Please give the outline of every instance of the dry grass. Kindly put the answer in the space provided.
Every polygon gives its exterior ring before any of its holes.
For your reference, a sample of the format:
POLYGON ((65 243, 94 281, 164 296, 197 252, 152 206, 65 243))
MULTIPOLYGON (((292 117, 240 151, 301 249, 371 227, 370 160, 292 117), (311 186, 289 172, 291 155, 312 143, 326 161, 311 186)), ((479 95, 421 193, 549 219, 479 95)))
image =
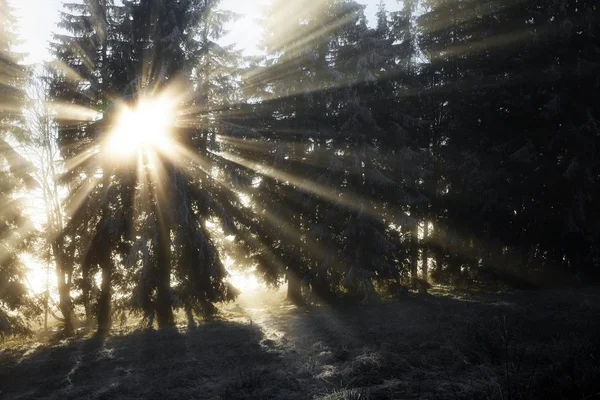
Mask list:
POLYGON ((105 338, 83 337, 51 345, 19 344, 0 351, 0 398, 21 399, 326 399, 554 399, 590 399, 600 397, 600 319, 600 292, 593 290, 576 292, 562 291, 543 291, 457 297, 435 289, 433 295, 408 297, 404 300, 339 310, 321 307, 308 311, 281 304, 280 299, 269 303, 247 302, 223 311, 225 319, 205 323, 196 329, 159 332, 134 331, 105 338))

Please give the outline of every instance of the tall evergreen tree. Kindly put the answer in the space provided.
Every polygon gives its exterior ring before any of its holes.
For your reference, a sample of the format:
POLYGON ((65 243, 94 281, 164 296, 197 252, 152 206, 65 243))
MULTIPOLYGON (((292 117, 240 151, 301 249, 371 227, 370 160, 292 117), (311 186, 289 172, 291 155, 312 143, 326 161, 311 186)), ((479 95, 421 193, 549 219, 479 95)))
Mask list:
POLYGON ((386 277, 399 275, 398 251, 392 253, 395 231, 387 228, 392 222, 398 225, 411 224, 404 214, 404 198, 391 200, 398 187, 391 178, 397 171, 388 165, 391 155, 381 156, 382 148, 393 143, 393 151, 405 149, 405 144, 399 145, 394 139, 410 117, 399 112, 392 123, 387 118, 398 105, 392 98, 405 81, 396 58, 395 38, 385 9, 381 8, 378 28, 367 28, 362 6, 355 2, 323 1, 304 8, 302 2, 292 4, 272 3, 265 15, 265 47, 270 56, 262 67, 253 71, 246 86, 255 89, 255 98, 264 99, 256 109, 268 116, 250 124, 269 132, 270 142, 261 154, 255 154, 256 146, 240 155, 260 165, 269 165, 268 174, 262 174, 261 191, 253 197, 267 215, 277 215, 268 223, 285 234, 271 239, 266 234, 260 238, 275 252, 288 280, 288 297, 296 302, 300 292, 300 277, 308 275, 315 293, 323 300, 340 293, 342 282, 351 267, 374 274, 379 269, 386 277), (281 18, 292 22, 280 27, 281 18))
MULTIPOLYGON (((64 233, 77 239, 83 302, 89 308, 93 292, 99 292, 96 311, 100 330, 104 331, 110 328, 111 304, 120 308, 143 310, 150 325, 155 318, 161 328, 174 325, 173 308, 185 307, 191 322, 193 312, 210 315, 214 310, 212 303, 232 299, 237 292, 225 282, 226 273, 207 223, 215 216, 229 230, 236 230, 235 217, 239 203, 236 194, 220 182, 207 165, 222 170, 226 167, 217 155, 217 133, 226 126, 223 116, 231 114, 236 101, 233 96, 236 53, 230 48, 220 48, 215 41, 223 34, 222 25, 234 15, 217 11, 218 1, 124 1, 120 6, 106 1, 67 6, 73 13, 63 15, 63 26, 71 30, 74 36, 57 36, 56 53, 60 70, 54 82, 53 93, 57 101, 72 102, 80 98, 89 99, 86 107, 104 114, 97 120, 62 124, 60 140, 67 158, 84 160, 69 171, 72 188, 90 186, 87 198, 76 207, 64 233), (142 161, 142 168, 127 160, 111 161, 105 150, 106 138, 115 127, 119 110, 118 101, 132 108, 144 101, 168 96, 177 115, 172 131, 173 154, 158 152, 142 161), (134 299, 123 302, 111 295, 115 291, 133 291, 134 299), (91 279, 98 269, 102 271, 102 284, 98 291, 91 279), (98 168, 102 171, 100 185, 96 184, 98 168)), ((76 200, 78 192, 74 189, 72 199, 76 200)))
POLYGON ((19 197, 32 181, 29 175, 29 165, 15 150, 14 145, 27 138, 23 116, 23 109, 27 103, 24 89, 28 76, 28 70, 20 65, 21 57, 13 50, 16 43, 15 20, 6 0, 1 0, 0 5, 0 73, 2 77, 0 81, 0 200, 4 206, 0 216, 0 339, 9 334, 23 334, 27 332, 29 320, 22 317, 32 317, 33 305, 27 294, 25 283, 26 268, 18 257, 30 247, 33 226, 24 213, 19 197))
MULTIPOLYGON (((431 8, 420 20, 422 34, 421 47, 430 61, 423 72, 429 83, 427 99, 434 107, 445 168, 445 215, 450 273, 457 275, 482 265, 496 267, 512 265, 512 275, 523 275, 528 270, 562 264, 561 258, 571 261, 580 268, 586 264, 584 254, 590 255, 593 234, 572 224, 574 236, 566 234, 570 207, 581 198, 581 189, 594 191, 594 179, 579 180, 575 189, 551 196, 548 190, 556 185, 570 187, 567 171, 569 165, 575 166, 583 155, 593 153, 596 145, 591 139, 595 120, 594 103, 581 99, 571 102, 585 113, 568 111, 559 99, 571 96, 576 85, 571 77, 577 76, 585 80, 594 69, 596 60, 592 53, 597 44, 592 37, 597 26, 586 16, 598 13, 597 6, 583 2, 572 8, 561 2, 551 2, 541 9, 533 2, 503 3, 444 1, 425 2, 431 8), (575 133, 587 146, 583 154, 566 144, 575 133), (574 243, 573 253, 569 256, 567 248, 574 243), (565 58, 566 48, 576 49, 565 58), (577 25, 578 35, 570 30, 577 25), (570 124, 569 134, 563 130, 570 124)), ((586 208, 583 200, 578 207, 581 213, 586 208)), ((589 87, 596 85, 590 80, 589 87)))

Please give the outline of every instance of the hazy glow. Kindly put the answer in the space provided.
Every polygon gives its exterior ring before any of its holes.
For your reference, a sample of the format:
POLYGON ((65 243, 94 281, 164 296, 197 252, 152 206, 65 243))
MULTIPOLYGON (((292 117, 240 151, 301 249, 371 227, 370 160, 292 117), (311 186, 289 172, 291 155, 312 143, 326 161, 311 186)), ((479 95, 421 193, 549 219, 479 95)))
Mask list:
MULTIPOLYGON (((188 173, 194 173, 214 179, 221 187, 232 188, 225 180, 223 172, 211 164, 211 160, 175 142, 171 137, 171 127, 197 126, 197 114, 207 111, 200 108, 191 108, 187 119, 182 118, 182 109, 175 112, 176 104, 186 102, 175 99, 181 94, 173 86, 171 95, 143 99, 135 105, 122 107, 113 128, 102 145, 102 152, 95 146, 64 162, 67 171, 109 156, 114 161, 125 159, 137 160, 137 172, 141 183, 136 202, 136 212, 140 214, 146 211, 149 196, 154 195, 163 199, 160 175, 164 173, 160 160, 167 160, 188 173)), ((62 5, 60 0, 9 0, 19 18, 20 50, 28 53, 27 62, 32 63, 51 59, 47 43, 52 37, 50 32, 64 33, 63 29, 56 26, 62 5)), ((261 15, 261 7, 269 0, 224 0, 221 7, 241 13, 241 19, 230 23, 226 29, 230 33, 219 39, 221 45, 236 44, 243 52, 260 54, 259 44, 264 38, 257 20, 261 15)), ((350 16, 333 21, 313 32, 295 32, 282 21, 290 21, 283 16, 294 16, 299 11, 291 4, 278 9, 279 18, 272 19, 280 33, 273 42, 275 48, 287 48, 294 59, 348 21, 350 16)), ((274 170, 233 155, 217 154, 228 160, 253 169, 261 176, 269 176, 296 184, 300 190, 310 192, 331 202, 355 208, 360 204, 356 196, 310 182, 282 171, 274 170)), ((55 102, 47 105, 55 119, 77 123, 97 120, 102 113, 84 106, 55 102)), ((96 189, 102 177, 101 168, 82 175, 80 183, 70 194, 67 212, 72 217, 89 198, 89 194, 96 189)), ((29 256, 24 261, 29 267, 28 275, 33 292, 40 293, 45 290, 47 278, 51 280, 51 287, 55 287, 55 273, 47 275, 46 266, 29 256)), ((243 272, 231 271, 231 283, 243 292, 255 292, 262 287, 253 270, 243 272)), ((300 232, 295 231, 286 220, 269 213, 265 217, 272 228, 282 230, 282 236, 293 237, 298 246, 304 243, 300 232)), ((90 85, 80 73, 59 60, 51 60, 49 67, 63 75, 71 82, 84 86, 90 85)), ((317 83, 308 87, 291 88, 283 95, 291 96, 300 91, 319 91, 330 87, 333 83, 317 83)), ((257 141, 238 140, 237 145, 269 153, 271 149, 257 141)), ((78 44, 73 42, 73 51, 81 56, 85 67, 93 73, 95 66, 78 44)), ((331 254, 318 243, 307 239, 310 247, 322 260, 331 254)), ((370 22, 374 23, 378 0, 364 0, 370 22)), ((310 14, 317 15, 324 12, 321 2, 307 2, 296 7, 309 7, 310 14)), ((253 209, 252 195, 237 193, 243 207, 253 209)), ((274 76, 261 76, 259 72, 253 72, 256 85, 272 80, 274 76)), ((20 230, 3 240, 9 246, 20 240, 20 230)), ((394 0, 384 0, 391 12, 402 7, 394 0)), ((381 215, 381 209, 366 204, 366 211, 372 215, 381 215)), ((223 237, 222 242, 226 245, 232 245, 233 237, 223 237)), ((258 189, 262 178, 256 177, 252 185, 258 189)), ((215 222, 206 221, 207 228, 215 228, 215 222)), ((261 241, 250 236, 246 240, 261 241)), ((285 68, 277 74, 288 73, 285 68)), ((105 33, 97 32, 100 39, 105 33)), ((273 97, 283 96, 279 93, 273 97)))
POLYGON ((20 258, 23 263, 27 266, 27 277, 26 281, 30 290, 32 295, 40 295, 44 293, 48 287, 51 289, 56 287, 56 276, 53 269, 48 270, 48 266, 44 265, 39 259, 30 254, 23 254, 20 258))
POLYGON ((242 293, 247 294, 254 291, 258 290, 261 286, 256 276, 253 272, 245 273, 235 271, 230 274, 229 280, 233 286, 240 290, 242 293))
MULTIPOLYGON (((218 154, 223 158, 245 167, 253 170, 259 174, 266 176, 285 182, 290 182, 300 190, 313 194, 332 203, 344 206, 359 212, 377 218, 385 217, 382 213, 383 207, 380 205, 373 205, 368 199, 359 197, 352 193, 343 191, 338 188, 332 187, 308 180, 303 177, 295 176, 287 172, 264 166, 229 152, 223 152, 218 154)), ((401 225, 412 226, 416 221, 412 218, 401 211, 396 211, 389 209, 386 213, 391 222, 401 225)))
POLYGON ((123 108, 118 120, 116 126, 110 135, 107 140, 107 149, 110 154, 114 156, 130 156, 145 150, 151 150, 166 151, 170 146, 170 141, 169 137, 171 128, 174 120, 174 111, 172 102, 163 98, 141 100, 134 108, 123 108))

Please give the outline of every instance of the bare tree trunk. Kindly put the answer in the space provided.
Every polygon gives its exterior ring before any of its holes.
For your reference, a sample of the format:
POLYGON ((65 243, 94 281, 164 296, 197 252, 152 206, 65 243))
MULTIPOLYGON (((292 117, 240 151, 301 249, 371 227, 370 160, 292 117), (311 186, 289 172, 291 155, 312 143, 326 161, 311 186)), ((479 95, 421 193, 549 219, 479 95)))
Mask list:
MULTIPOLYGON (((47 225, 45 238, 48 248, 48 264, 54 258, 58 286, 59 300, 59 308, 64 321, 64 333, 69 334, 73 332, 74 319, 73 306, 70 292, 73 264, 65 250, 65 242, 58 236, 64 231, 63 208, 61 201, 59 183, 60 170, 58 172, 55 164, 61 162, 57 145, 56 131, 52 127, 52 115, 47 102, 48 88, 45 79, 36 79, 34 84, 31 88, 28 110, 30 114, 28 118, 29 131, 33 140, 29 143, 31 153, 36 159, 35 164, 40 165, 36 173, 41 186, 46 215, 47 225)), ((54 315, 53 311, 49 309, 49 288, 46 295, 45 304, 44 326, 47 326, 48 313, 54 315)))
POLYGON ((49 299, 50 285, 49 281, 50 271, 50 251, 48 251, 48 257, 46 269, 46 285, 44 301, 44 332, 47 333, 48 331, 48 325, 49 303, 49 299))
MULTIPOLYGON (((48 224, 48 230, 46 239, 49 243, 48 252, 48 263, 50 263, 51 256, 54 255, 55 268, 57 279, 57 286, 59 297, 59 307, 64 319, 63 333, 68 336, 72 335, 74 331, 73 316, 73 306, 70 291, 70 281, 66 277, 68 272, 64 267, 63 250, 58 242, 58 237, 59 233, 62 229, 62 223, 61 208, 55 208, 61 206, 51 205, 52 199, 52 190, 48 181, 43 181, 43 197, 45 205, 48 224)), ((52 185, 56 188, 55 176, 52 174, 52 185)), ((46 303, 45 321, 46 321, 48 312, 46 303)), ((48 147, 45 151, 51 151, 48 147)), ((52 164, 51 159, 49 164, 52 164)))

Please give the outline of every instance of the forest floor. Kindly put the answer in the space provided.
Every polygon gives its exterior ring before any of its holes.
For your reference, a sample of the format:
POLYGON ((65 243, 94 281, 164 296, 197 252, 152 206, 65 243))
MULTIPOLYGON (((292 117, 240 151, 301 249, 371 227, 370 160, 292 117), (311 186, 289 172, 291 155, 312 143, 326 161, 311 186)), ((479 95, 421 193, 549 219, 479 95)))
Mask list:
POLYGON ((54 344, 29 342, 0 349, 0 398, 19 399, 503 399, 600 399, 600 289, 548 291, 544 290, 499 294, 457 295, 438 289, 427 295, 411 295, 403 299, 344 309, 313 307, 309 310, 289 306, 276 294, 259 298, 248 296, 237 304, 226 306, 219 320, 204 323, 194 330, 151 331, 129 330, 105 338, 82 337, 54 344))

